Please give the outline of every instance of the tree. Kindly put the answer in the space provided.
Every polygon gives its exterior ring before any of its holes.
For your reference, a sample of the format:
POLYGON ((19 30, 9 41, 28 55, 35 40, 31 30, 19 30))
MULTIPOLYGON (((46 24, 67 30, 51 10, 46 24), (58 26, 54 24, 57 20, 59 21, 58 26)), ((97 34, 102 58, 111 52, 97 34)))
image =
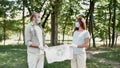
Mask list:
POLYGON ((116 0, 114 0, 113 4, 114 2, 114 9, 113 22, 113 27, 112 25, 113 30, 112 35, 112 43, 111 47, 114 47, 115 43, 115 37, 116 31, 115 33, 116 28, 115 30, 116 20, 116 0))
POLYGON ((91 33, 93 41, 93 47, 96 47, 94 34, 94 29, 93 31, 94 25, 93 26, 94 20, 94 16, 93 18, 94 9, 95 1, 94 0, 90 0, 90 2, 89 11, 87 16, 88 18, 86 19, 89 19, 89 32, 91 33))
POLYGON ((24 34, 25 30, 25 20, 24 16, 25 12, 25 8, 24 3, 25 5, 24 0, 23 1, 23 16, 22 14, 23 18, 22 16, 23 20, 23 30, 22 28, 23 32, 23 41, 24 43, 23 44, 25 45, 25 34, 24 36, 25 32, 24 34))
POLYGON ((112 5, 111 7, 112 3, 112 0, 109 0, 109 18, 108 29, 109 41, 109 48, 111 45, 111 27, 110 29, 111 25, 111 19, 112 15, 111 17, 112 13, 111 11, 112 5))
POLYGON ((14 13, 8 14, 10 12, 14 10, 14 7, 12 6, 14 3, 14 1, 11 1, 4 0, 0 1, 0 11, 1 9, 0 13, 1 11, 0 16, 2 18, 0 24, 2 28, 3 32, 2 30, 3 34, 2 33, 3 37, 4 43, 5 46, 5 41, 8 37, 7 36, 7 26, 8 28, 7 24, 9 24, 8 19, 8 15, 9 17, 9 18, 13 16, 13 18, 15 14, 14 13))
POLYGON ((51 45, 55 46, 56 44, 57 46, 57 42, 58 32, 58 18, 60 10, 62 0, 56 0, 52 2, 52 0, 51 2, 50 0, 52 9, 53 10, 51 14, 51 45))

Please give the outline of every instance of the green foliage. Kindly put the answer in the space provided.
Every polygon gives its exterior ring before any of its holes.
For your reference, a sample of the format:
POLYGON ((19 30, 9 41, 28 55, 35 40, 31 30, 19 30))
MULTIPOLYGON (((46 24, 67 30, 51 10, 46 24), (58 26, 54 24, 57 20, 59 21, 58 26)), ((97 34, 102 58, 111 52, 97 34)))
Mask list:
MULTIPOLYGON (((104 0, 98 0, 100 1, 96 1, 95 11, 94 16, 94 36, 101 39, 101 41, 103 41, 107 39, 108 39, 108 34, 109 36, 108 31, 108 27, 110 27, 110 31, 112 34, 113 28, 112 30, 113 24, 113 6, 114 8, 113 4, 114 3, 110 4, 110 7, 109 4, 109 2, 112 0, 106 0, 102 1, 104 0), (109 7, 112 8, 110 9, 112 14, 112 19, 109 25, 109 18, 110 16, 109 11, 109 7)), ((118 29, 119 25, 118 26, 119 23, 119 18, 118 20, 119 16, 118 14, 120 13, 118 11, 120 10, 118 6, 120 6, 118 3, 117 5, 117 9, 118 7, 116 14, 117 12, 116 21, 116 31, 118 32, 120 29, 119 27, 118 29)))
MULTIPOLYGON (((16 24, 14 20, 10 20, 15 17, 16 13, 15 12, 15 4, 14 6, 15 2, 14 1, 2 0, 4 1, 0 1, 0 33, 1 31, 0 36, 0 41, 2 41, 4 39, 10 38, 8 37, 11 35, 11 31, 13 31, 13 28, 17 27, 13 25, 17 25, 16 24), (5 36, 6 37, 3 36, 4 34, 5 36)), ((18 29, 17 28, 17 30, 18 30, 18 29)))
MULTIPOLYGON (((77 1, 77 0, 65 0, 63 1, 62 8, 61 8, 61 12, 59 17, 59 22, 58 25, 61 25, 59 26, 59 30, 58 31, 59 31, 59 33, 62 33, 65 30, 65 35, 69 35, 72 36, 72 32, 73 32, 75 26, 74 27, 75 19, 77 18, 77 16, 82 15, 82 13, 80 13, 81 10, 84 10, 84 7, 83 7, 80 5, 80 1, 77 1), (65 28, 66 27, 66 28, 65 28)), ((83 14, 84 15, 84 14, 83 14)))
MULTIPOLYGON (((23 4, 25 7, 25 11, 28 12, 25 16, 25 18, 28 18, 32 13, 33 12, 41 12, 45 13, 43 17, 42 22, 43 23, 47 15, 53 13, 52 6, 55 1, 57 5, 58 4, 57 0, 15 0, 11 1, 7 0, 1 0, 0 3, 0 36, 0 40, 3 40, 2 35, 3 37, 3 29, 5 26, 6 30, 6 35, 8 35, 9 36, 5 38, 9 38, 10 35, 12 35, 12 33, 16 32, 20 33, 22 29, 22 15, 21 13, 23 8, 23 4), (20 19, 15 19, 18 18, 20 19)), ((75 19, 80 15, 82 15, 84 17, 86 16, 89 10, 89 1, 87 0, 62 0, 60 4, 60 6, 58 10, 55 11, 59 11, 58 22, 58 33, 61 34, 65 31, 64 35, 65 34, 66 35, 72 36, 72 32, 73 32, 75 26, 74 25, 75 19)), ((111 0, 94 0, 95 4, 94 13, 94 34, 95 38, 100 38, 102 42, 103 41, 107 39, 108 39, 108 34, 109 16, 109 4, 111 0)), ((118 0, 117 0, 117 4, 116 9, 117 7, 116 18, 116 31, 119 32, 120 32, 120 14, 119 9, 120 11, 120 1, 118 0)), ((50 24, 51 20, 50 16, 49 16, 46 22, 45 28, 45 32, 47 33, 51 33, 51 28, 50 24)), ((110 6, 110 7, 112 11, 112 19, 113 17, 113 2, 110 6)), ((112 33, 112 26, 113 22, 111 21, 110 25, 111 31, 112 33)), ((24 19, 26 20, 25 23, 29 23, 28 19, 24 19)))

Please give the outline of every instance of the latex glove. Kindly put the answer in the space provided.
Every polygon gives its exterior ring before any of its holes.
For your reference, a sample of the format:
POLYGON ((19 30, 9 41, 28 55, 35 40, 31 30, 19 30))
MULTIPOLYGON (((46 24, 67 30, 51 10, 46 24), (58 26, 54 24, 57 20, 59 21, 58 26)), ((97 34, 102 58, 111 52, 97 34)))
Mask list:
POLYGON ((73 44, 71 44, 70 47, 75 48, 77 48, 77 45, 73 44))
POLYGON ((48 48, 48 45, 43 46, 46 48, 48 48))
POLYGON ((42 50, 44 50, 44 47, 39 45, 39 48, 42 50))

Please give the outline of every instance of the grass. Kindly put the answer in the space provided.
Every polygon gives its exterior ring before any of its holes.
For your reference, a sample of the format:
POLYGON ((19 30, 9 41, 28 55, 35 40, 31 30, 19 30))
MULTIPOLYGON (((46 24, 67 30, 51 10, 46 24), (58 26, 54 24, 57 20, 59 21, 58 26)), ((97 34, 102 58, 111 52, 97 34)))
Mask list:
POLYGON ((87 62, 87 68, 113 68, 113 66, 109 64, 107 64, 101 63, 91 59, 88 59, 87 62))
POLYGON ((94 47, 90 47, 86 50, 97 51, 95 50, 100 51, 113 51, 114 49, 113 48, 105 47, 100 47, 92 48, 94 47))
MULTIPOLYGON (((26 46, 20 45, 10 45, 8 46, 0 46, 0 68, 28 68, 27 65, 27 58, 26 55, 27 57, 26 46)), ((91 59, 88 59, 87 62, 87 68, 112 68, 112 66, 107 64, 101 63, 98 62, 91 59)), ((70 68, 70 61, 59 62, 55 63, 49 64, 45 61, 45 66, 44 64, 45 67, 43 68, 70 68)), ((118 53, 117 51, 116 55, 118 53)))
POLYGON ((110 52, 105 53, 95 54, 94 57, 103 58, 107 59, 108 60, 119 62, 120 62, 120 48, 115 48, 117 49, 112 49, 112 51, 110 52))
POLYGON ((0 46, 0 68, 27 68, 26 55, 26 47, 24 46, 0 46))

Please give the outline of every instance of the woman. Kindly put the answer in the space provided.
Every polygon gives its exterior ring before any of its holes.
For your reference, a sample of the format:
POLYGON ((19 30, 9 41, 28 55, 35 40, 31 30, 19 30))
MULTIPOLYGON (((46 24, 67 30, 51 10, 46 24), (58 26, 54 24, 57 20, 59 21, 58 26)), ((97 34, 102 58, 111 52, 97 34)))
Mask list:
POLYGON ((73 34, 73 41, 72 42, 73 46, 72 44, 73 50, 73 52, 74 56, 72 60, 71 61, 71 68, 86 68, 86 50, 85 50, 89 45, 90 34, 89 33, 87 29, 86 31, 86 24, 84 18, 80 17, 78 18, 77 19, 75 25, 75 27, 76 25, 75 30, 73 34))

